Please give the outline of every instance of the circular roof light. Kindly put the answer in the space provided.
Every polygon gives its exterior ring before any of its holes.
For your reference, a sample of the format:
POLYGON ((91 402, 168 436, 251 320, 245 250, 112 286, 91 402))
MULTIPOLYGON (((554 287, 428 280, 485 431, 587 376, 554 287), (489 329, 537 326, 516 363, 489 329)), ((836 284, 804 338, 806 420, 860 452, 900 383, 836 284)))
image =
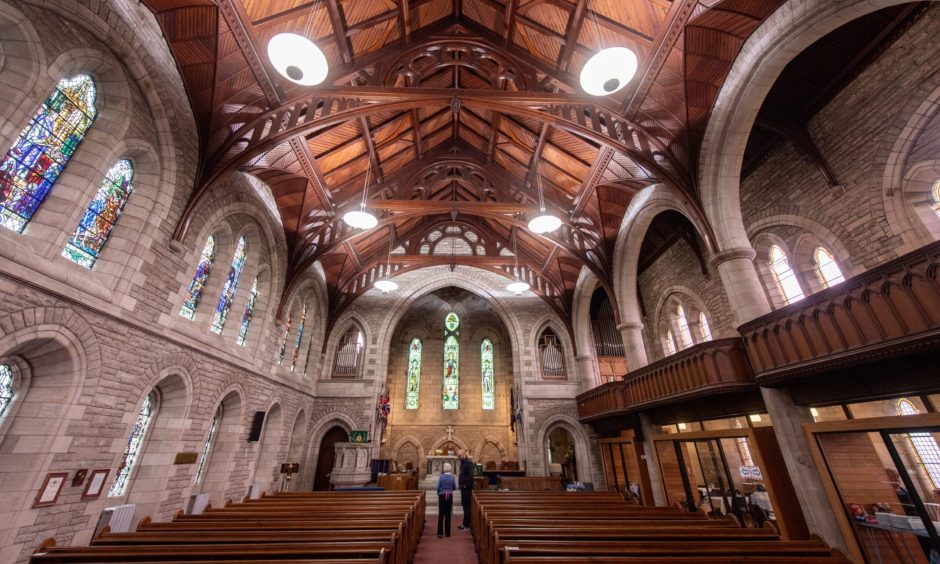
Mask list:
POLYGON ((271 38, 267 47, 268 55, 272 64, 279 73, 294 83, 306 86, 319 85, 326 78, 329 68, 327 61, 322 51, 311 41, 305 37, 291 33, 280 33, 271 38))
POLYGON ((528 283, 520 281, 516 281, 507 285, 506 288, 508 291, 512 292, 517 295, 521 294, 521 293, 526 291, 531 287, 528 283))
POLYGON ((353 228, 366 230, 374 227, 379 223, 375 216, 368 212, 360 209, 348 212, 343 217, 344 222, 353 228))
POLYGON ((398 287, 397 283, 387 279, 382 279, 374 282, 374 287, 380 290, 384 293, 387 293, 396 290, 398 287))
POLYGON ((547 214, 544 213, 532 219, 528 224, 528 229, 537 234, 542 234, 551 232, 556 230, 561 226, 562 222, 559 218, 553 215, 547 214))
POLYGON ((580 84, 586 93, 596 96, 603 96, 608 95, 621 89, 629 83, 636 73, 638 66, 638 59, 631 49, 623 47, 610 47, 602 50, 593 55, 582 68, 580 76, 580 84))

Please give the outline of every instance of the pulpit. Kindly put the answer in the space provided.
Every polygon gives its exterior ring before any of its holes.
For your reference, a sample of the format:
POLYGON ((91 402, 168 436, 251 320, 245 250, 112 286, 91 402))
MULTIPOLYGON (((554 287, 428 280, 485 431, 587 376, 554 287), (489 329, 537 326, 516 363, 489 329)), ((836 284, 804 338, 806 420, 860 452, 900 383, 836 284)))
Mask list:
POLYGON ((370 462, 371 458, 370 452, 372 447, 371 443, 347 443, 335 443, 335 461, 330 480, 332 485, 337 488, 341 488, 361 486, 368 484, 371 480, 372 475, 370 462))

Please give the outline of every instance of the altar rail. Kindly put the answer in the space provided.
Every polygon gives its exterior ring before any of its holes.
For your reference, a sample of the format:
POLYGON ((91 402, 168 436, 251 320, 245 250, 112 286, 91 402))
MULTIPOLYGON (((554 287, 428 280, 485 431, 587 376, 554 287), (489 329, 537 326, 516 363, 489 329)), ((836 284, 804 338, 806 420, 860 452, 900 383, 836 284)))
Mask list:
POLYGON ((940 241, 926 246, 745 324, 739 327, 759 384, 772 384, 799 377, 899 354, 907 354, 940 347, 940 241))
POLYGON ((710 341, 696 345, 630 373, 621 381, 610 382, 581 394, 577 398, 580 421, 586 422, 651 407, 665 403, 712 395, 746 390, 755 388, 754 375, 740 338, 729 338, 710 341))

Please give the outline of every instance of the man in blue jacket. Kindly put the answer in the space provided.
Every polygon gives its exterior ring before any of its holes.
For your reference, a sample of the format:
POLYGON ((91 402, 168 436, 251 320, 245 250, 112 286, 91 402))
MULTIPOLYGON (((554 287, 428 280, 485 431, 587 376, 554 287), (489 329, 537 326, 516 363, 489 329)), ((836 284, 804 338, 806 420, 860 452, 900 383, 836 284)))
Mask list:
POLYGON ((462 449, 458 451, 458 456, 460 460, 460 467, 458 476, 461 495, 461 503, 463 511, 463 522, 458 528, 459 530, 466 531, 470 530, 471 520, 471 501, 474 477, 473 476, 474 465, 468 456, 466 450, 462 449))

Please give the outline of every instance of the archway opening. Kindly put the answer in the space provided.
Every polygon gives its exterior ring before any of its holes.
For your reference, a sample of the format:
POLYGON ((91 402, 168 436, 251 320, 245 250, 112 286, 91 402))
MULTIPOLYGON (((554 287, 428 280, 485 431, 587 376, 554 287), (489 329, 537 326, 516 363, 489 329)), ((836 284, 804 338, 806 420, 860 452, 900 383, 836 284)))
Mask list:
POLYGON ((335 463, 335 445, 338 443, 349 442, 349 436, 346 430, 339 426, 335 426, 326 433, 320 443, 318 453, 316 470, 314 479, 313 490, 318 491, 330 490, 330 475, 335 463))
POLYGON ((561 477, 563 483, 579 481, 577 466, 577 456, 574 437, 565 427, 559 425, 552 428, 546 436, 546 453, 549 471, 549 475, 561 477))

